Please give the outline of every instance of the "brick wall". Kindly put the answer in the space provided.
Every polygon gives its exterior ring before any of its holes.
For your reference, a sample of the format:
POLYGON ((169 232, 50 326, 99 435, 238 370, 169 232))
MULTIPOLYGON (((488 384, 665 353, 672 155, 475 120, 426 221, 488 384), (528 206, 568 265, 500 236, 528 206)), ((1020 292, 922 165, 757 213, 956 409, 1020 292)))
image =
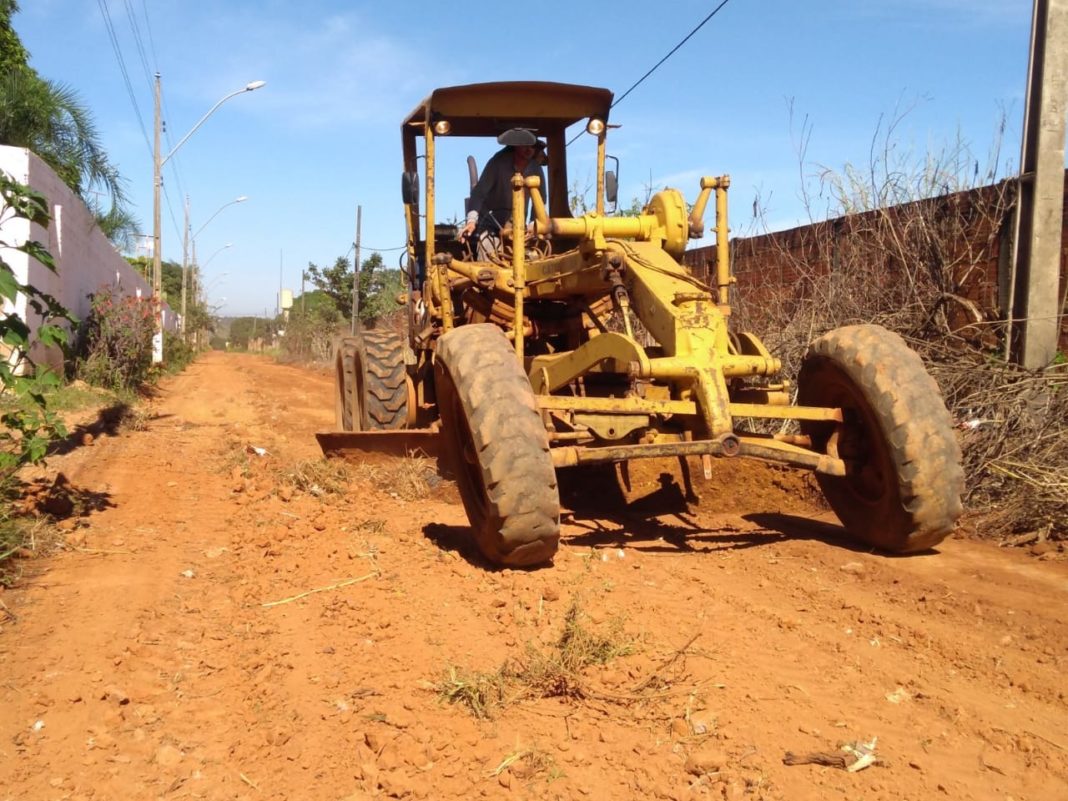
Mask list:
MULTIPOLYGON (((829 273, 845 259, 861 257, 873 260, 890 282, 901 276, 904 261, 927 268, 935 266, 944 271, 946 291, 963 300, 952 303, 951 322, 963 325, 980 314, 985 322, 1005 319, 1009 288, 1008 272, 1012 233, 1015 183, 1007 182, 872 212, 847 216, 767 235, 731 240, 731 254, 737 294, 757 303, 763 295, 794 287, 801 294, 806 276, 829 273)), ((716 248, 712 245, 686 251, 684 262, 699 276, 714 283, 716 248)), ((1062 298, 1068 274, 1068 174, 1066 170, 1066 196, 1060 266, 1062 298)), ((1061 342, 1068 345, 1068 320, 1062 317, 1061 342)))

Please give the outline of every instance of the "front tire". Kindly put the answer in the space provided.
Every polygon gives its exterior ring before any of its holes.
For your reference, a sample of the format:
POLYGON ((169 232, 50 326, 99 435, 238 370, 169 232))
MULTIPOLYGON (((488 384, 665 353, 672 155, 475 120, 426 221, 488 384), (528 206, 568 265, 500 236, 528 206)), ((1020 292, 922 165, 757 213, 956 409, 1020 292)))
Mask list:
POLYGON ((335 353, 336 424, 339 430, 348 431, 393 430, 405 428, 408 421, 409 390, 404 354, 404 340, 393 332, 371 330, 341 339, 335 353))
POLYGON ((963 473, 959 446, 937 384, 926 371, 918 355, 897 335, 877 325, 854 325, 833 330, 811 343, 798 375, 799 405, 842 408, 845 420, 840 425, 808 421, 800 425, 817 450, 829 450, 847 462, 849 473, 843 477, 816 474, 827 501, 852 536, 877 548, 900 554, 929 549, 947 537, 962 512, 963 473))
POLYGON ((545 431, 528 378, 519 366, 512 346, 496 326, 488 324, 469 324, 452 330, 439 339, 436 348, 435 386, 442 423, 443 451, 452 462, 461 497, 479 549, 491 563, 513 567, 532 566, 550 561, 558 549, 560 505, 556 476, 545 431))

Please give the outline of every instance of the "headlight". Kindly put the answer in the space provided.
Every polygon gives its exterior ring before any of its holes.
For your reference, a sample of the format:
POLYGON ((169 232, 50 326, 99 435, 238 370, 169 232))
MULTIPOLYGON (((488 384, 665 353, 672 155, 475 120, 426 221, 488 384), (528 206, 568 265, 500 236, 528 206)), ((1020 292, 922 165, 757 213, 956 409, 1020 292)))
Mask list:
POLYGON ((596 118, 591 118, 588 123, 586 129, 588 133, 597 136, 601 135, 605 130, 605 124, 603 121, 596 118))
POLYGON ((449 134, 451 131, 451 123, 446 120, 439 120, 434 123, 433 129, 435 134, 444 136, 449 134))

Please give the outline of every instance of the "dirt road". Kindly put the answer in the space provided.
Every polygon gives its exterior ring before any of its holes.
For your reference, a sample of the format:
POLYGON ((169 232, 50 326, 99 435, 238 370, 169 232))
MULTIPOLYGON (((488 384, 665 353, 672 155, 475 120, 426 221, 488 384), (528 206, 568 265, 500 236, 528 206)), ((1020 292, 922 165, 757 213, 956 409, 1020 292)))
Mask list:
POLYGON ((313 433, 333 424, 329 376, 250 356, 211 353, 162 388, 145 429, 102 438, 50 463, 105 507, 85 518, 65 553, 33 564, 24 585, 0 597, 0 799, 318 799, 406 798, 715 799, 1068 799, 1068 564, 954 538, 929 555, 887 559, 839 540, 803 478, 750 462, 717 463, 717 481, 696 483, 701 504, 683 504, 678 486, 648 471, 637 476, 630 510, 572 501, 555 565, 536 571, 492 571, 470 548, 455 491, 417 465, 397 460, 341 470, 320 465, 313 433), (785 765, 784 754, 843 756, 840 745, 873 741, 878 763, 856 773, 818 764, 785 765), (478 719, 464 700, 491 715, 478 719))

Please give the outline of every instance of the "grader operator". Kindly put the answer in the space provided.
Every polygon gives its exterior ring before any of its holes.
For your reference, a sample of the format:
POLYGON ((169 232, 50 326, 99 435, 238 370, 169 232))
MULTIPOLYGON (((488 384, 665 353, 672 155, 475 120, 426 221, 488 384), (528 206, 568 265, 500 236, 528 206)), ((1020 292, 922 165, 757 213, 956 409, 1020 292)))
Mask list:
POLYGON ((550 561, 558 547, 560 509, 556 470, 654 457, 753 457, 811 470, 849 535, 881 549, 904 553, 928 548, 943 540, 962 511, 960 452, 938 387, 901 338, 876 325, 855 325, 827 332, 812 343, 795 384, 779 376, 781 364, 754 333, 731 330, 727 209, 728 176, 703 177, 691 211, 678 189, 658 191, 638 216, 613 215, 617 177, 605 164, 612 94, 608 89, 541 82, 510 82, 435 89, 402 123, 402 197, 407 229, 407 335, 373 329, 343 340, 336 353, 338 429, 319 436, 325 452, 424 448, 448 460, 455 474, 474 537, 484 557, 496 564, 522 566, 550 561), (497 246, 479 251, 458 225, 438 221, 437 148, 446 137, 500 137, 518 129, 547 142, 547 186, 538 175, 511 174, 509 218, 501 222, 497 246), (568 204, 568 139, 585 129, 582 146, 594 149, 594 208, 576 217, 568 204), (716 264, 714 286, 697 279, 679 262, 689 241, 703 236, 705 209, 715 208, 716 264), (738 420, 796 421, 795 433, 770 435, 744 430, 738 420))

